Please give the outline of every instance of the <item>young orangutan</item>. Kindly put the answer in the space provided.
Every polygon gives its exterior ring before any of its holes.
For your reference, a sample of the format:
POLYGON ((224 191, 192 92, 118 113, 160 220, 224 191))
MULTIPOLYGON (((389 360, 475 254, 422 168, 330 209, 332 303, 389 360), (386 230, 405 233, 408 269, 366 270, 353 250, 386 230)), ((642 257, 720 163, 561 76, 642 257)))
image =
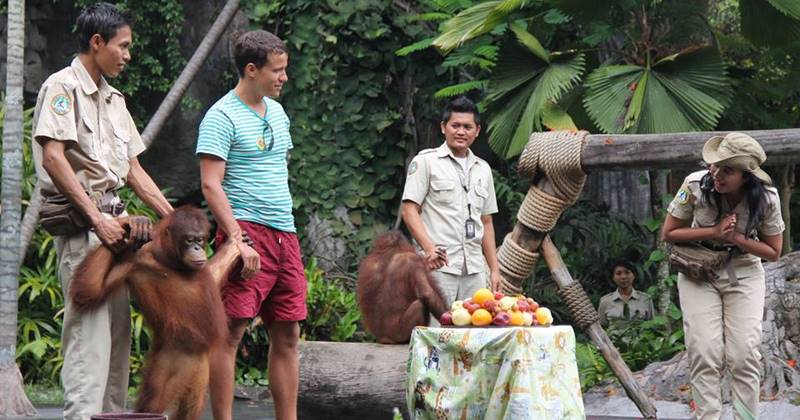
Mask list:
POLYGON ((394 230, 380 235, 375 240, 372 250, 360 264, 358 272, 357 298, 365 327, 382 343, 387 344, 408 342, 414 326, 428 325, 431 313, 438 319, 448 308, 442 293, 430 275, 424 258, 416 253, 414 248, 400 231, 394 230))
MULTIPOLYGON (((137 250, 132 246, 116 257, 107 247, 100 246, 87 256, 77 269, 68 293, 78 310, 89 310, 100 304, 108 295, 125 284, 129 285, 144 316, 154 333, 152 348, 146 358, 144 380, 140 387, 136 410, 140 412, 174 412, 170 419, 200 419, 209 378, 209 353, 225 342, 227 329, 225 316, 219 290, 223 280, 238 259, 238 250, 233 242, 226 242, 210 260, 206 261, 205 247, 210 227, 204 213, 196 208, 183 206, 155 226, 153 240, 137 250)), ((130 228, 132 239, 140 235, 137 228, 126 219, 121 219, 121 225, 130 228)))

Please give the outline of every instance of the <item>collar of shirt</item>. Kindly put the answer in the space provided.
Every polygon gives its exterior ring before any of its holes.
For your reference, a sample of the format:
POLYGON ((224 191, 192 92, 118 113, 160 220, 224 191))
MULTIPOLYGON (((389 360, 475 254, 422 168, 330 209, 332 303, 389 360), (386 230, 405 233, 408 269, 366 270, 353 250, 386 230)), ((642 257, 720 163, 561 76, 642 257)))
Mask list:
MULTIPOLYGON (((620 294, 618 289, 614 291, 612 296, 612 300, 616 301, 617 300, 622 300, 622 296, 620 294)), ((637 295, 639 292, 635 290, 633 290, 629 299, 635 300, 639 298, 637 295)))
POLYGON ((99 83, 99 86, 95 84, 85 67, 78 57, 75 57, 70 65, 74 71, 77 78, 85 95, 90 96, 99 90, 103 99, 108 99, 113 94, 123 95, 119 91, 107 83, 106 79, 101 75, 99 83))
MULTIPOLYGON (((456 158, 452 152, 452 151, 448 146, 446 142, 445 142, 436 149, 436 153, 437 157, 442 158, 447 157, 451 157, 455 160, 456 158)), ((469 168, 478 162, 475 156, 470 149, 467 149, 467 168, 469 168)))

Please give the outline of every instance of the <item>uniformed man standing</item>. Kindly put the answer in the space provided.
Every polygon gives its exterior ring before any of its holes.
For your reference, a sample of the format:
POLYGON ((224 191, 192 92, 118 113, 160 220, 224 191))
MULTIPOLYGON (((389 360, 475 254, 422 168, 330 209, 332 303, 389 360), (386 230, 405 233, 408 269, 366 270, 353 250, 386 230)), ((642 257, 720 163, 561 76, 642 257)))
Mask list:
POLYGON ((491 287, 498 291, 500 286, 500 274, 496 253, 495 236, 491 215, 498 212, 491 169, 485 161, 474 155, 470 148, 480 132, 480 116, 476 105, 467 98, 461 97, 449 103, 444 111, 440 128, 446 140, 439 148, 423 150, 415 157, 409 166, 401 210, 403 219, 421 252, 427 257, 429 266, 436 269, 432 274, 438 282, 448 302, 470 298, 477 289, 487 286, 486 274, 488 265, 491 287))
POLYGON ((654 315, 654 306, 651 298, 646 294, 633 288, 635 278, 635 268, 629 261, 622 259, 614 262, 611 270, 612 280, 617 287, 617 290, 602 297, 598 307, 601 324, 607 326, 611 322, 625 322, 635 320, 643 321, 652 319, 654 315))
MULTIPOLYGON (((109 85, 104 78, 118 76, 131 58, 129 50, 132 40, 131 17, 108 3, 98 3, 85 7, 76 21, 79 53, 69 66, 50 76, 44 83, 38 95, 33 121, 34 157, 43 197, 42 224, 53 234, 58 258, 58 272, 64 296, 67 296, 73 271, 89 251, 101 243, 118 252, 124 245, 124 231, 112 218, 123 214, 124 206, 115 192, 127 183, 140 198, 161 216, 171 213, 172 207, 140 165, 137 157, 145 148, 120 92, 109 85)), ((62 349, 64 360, 61 377, 64 388, 64 419, 86 419, 103 411, 119 411, 124 408, 128 390, 130 339, 130 319, 128 291, 124 288, 96 310, 86 313, 77 313, 66 299, 62 335, 62 349)))

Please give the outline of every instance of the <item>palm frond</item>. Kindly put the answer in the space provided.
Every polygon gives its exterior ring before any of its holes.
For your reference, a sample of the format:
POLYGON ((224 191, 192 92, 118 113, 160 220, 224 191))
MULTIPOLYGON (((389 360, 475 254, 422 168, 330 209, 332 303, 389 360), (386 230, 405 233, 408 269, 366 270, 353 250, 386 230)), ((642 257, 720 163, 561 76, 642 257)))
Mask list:
POLYGON ((458 96, 473 90, 485 90, 489 82, 486 80, 472 80, 443 88, 434 93, 434 98, 439 99, 449 97, 458 96))
POLYGON ((414 52, 420 51, 429 48, 432 44, 434 38, 430 37, 431 38, 426 38, 404 47, 397 50, 395 53, 398 56, 406 56, 414 52))
MULTIPOLYGON (((585 68, 585 58, 583 54, 562 55, 553 58, 551 63, 544 63, 528 51, 515 46, 505 50, 493 73, 489 83, 487 98, 491 108, 496 111, 489 125, 489 141, 493 150, 500 155, 509 158, 519 154, 527 142, 531 132, 544 130, 543 118, 547 110, 565 93, 578 84, 585 68)), ((551 112, 551 123, 556 124, 556 112, 551 112)), ((564 124, 563 117, 558 125, 564 124)))
POLYGON ((527 30, 523 24, 523 21, 517 21, 508 26, 516 36, 518 41, 532 53, 543 61, 548 62, 550 61, 548 52, 542 45, 536 37, 529 32, 527 30))
POLYGON ((442 24, 442 33, 434 40, 433 45, 446 54, 469 40, 489 32, 496 26, 501 23, 510 12, 496 11, 496 7, 502 3, 502 1, 497 0, 480 3, 464 10, 442 24))
POLYGON ((773 7, 787 16, 792 18, 796 20, 800 20, 800 3, 796 0, 769 0, 769 2, 773 7))
POLYGON ((785 45, 800 39, 800 20, 791 18, 795 15, 795 9, 800 8, 800 3, 796 0, 739 0, 739 7, 741 22, 741 31, 746 38, 756 44, 763 45, 785 45))
POLYGON ((584 104, 588 114, 601 130, 608 133, 655 133, 710 130, 714 128, 730 100, 731 92, 730 82, 726 75, 724 65, 718 51, 712 48, 705 47, 688 50, 661 60, 650 68, 632 65, 616 65, 600 67, 588 76, 585 83, 586 89, 584 104))

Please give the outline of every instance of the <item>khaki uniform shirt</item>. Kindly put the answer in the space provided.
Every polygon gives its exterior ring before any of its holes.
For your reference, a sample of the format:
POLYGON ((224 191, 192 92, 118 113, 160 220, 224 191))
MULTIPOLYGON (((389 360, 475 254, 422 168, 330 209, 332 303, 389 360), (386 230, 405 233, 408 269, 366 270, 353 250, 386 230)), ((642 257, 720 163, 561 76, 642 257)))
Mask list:
POLYGON ((497 205, 491 169, 487 163, 468 150, 466 174, 445 142, 439 148, 422 150, 413 160, 410 165, 402 199, 412 201, 421 206, 421 219, 432 241, 439 247, 447 249, 448 264, 438 271, 459 275, 483 272, 486 266, 482 248, 483 228, 481 216, 497 213, 497 205), (465 223, 470 217, 475 223, 475 238, 466 239, 465 223))
POLYGON ((36 141, 33 145, 34 160, 43 196, 47 197, 60 194, 42 166, 43 151, 41 143, 49 139, 66 143, 65 156, 84 189, 94 197, 120 188, 126 183, 130 160, 146 149, 131 116, 126 107, 123 95, 101 78, 97 87, 80 60, 76 57, 69 66, 50 76, 44 83, 39 92, 33 118, 33 137, 36 141))
MULTIPOLYGON (((721 200, 722 204, 721 212, 718 212, 714 204, 703 200, 700 185, 701 178, 709 171, 701 170, 688 175, 675 197, 668 207, 668 212, 674 217, 684 220, 692 220, 692 227, 713 227, 719 223, 718 215, 723 216, 731 211, 728 206, 727 200, 721 200)), ((767 205, 762 221, 756 228, 758 236, 770 236, 782 233, 785 227, 781 214, 781 207, 778 193, 776 188, 767 186, 767 205)), ((749 276, 763 272, 759 257, 746 253, 735 257, 733 261, 737 276, 749 276)), ((742 199, 733 210, 737 216, 736 231, 745 234, 749 213, 746 200, 742 199)), ((727 271, 723 268, 716 273, 723 279, 727 279, 727 271)), ((708 241, 721 246, 725 244, 715 241, 708 241)))
POLYGON ((610 321, 648 320, 653 318, 654 314, 654 306, 651 298, 645 293, 634 290, 627 302, 625 302, 617 290, 602 297, 599 304, 598 309, 600 320, 602 325, 608 325, 610 321), (625 309, 626 303, 628 306, 627 315, 625 309))

